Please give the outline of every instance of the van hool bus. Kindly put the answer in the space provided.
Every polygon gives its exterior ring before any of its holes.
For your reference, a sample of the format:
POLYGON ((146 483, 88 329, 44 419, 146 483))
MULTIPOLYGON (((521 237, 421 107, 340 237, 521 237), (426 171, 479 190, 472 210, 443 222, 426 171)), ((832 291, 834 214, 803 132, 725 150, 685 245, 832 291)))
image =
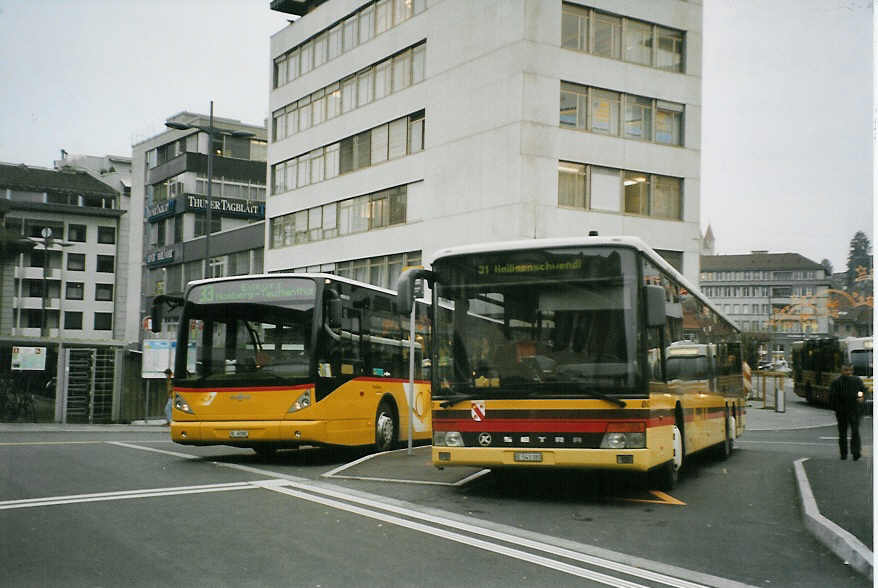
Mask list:
POLYGON ((181 444, 200 445, 221 444, 252 448, 261 455, 302 445, 374 446, 378 450, 388 449, 400 440, 400 431, 408 431, 410 411, 415 440, 430 438, 429 385, 422 354, 429 348, 430 331, 424 305, 418 305, 415 351, 414 400, 409 411, 409 317, 398 314, 395 292, 327 274, 272 274, 191 281, 182 299, 159 296, 153 306, 153 325, 160 325, 163 306, 182 303, 173 374, 172 440, 181 444))
POLYGON ((714 446, 726 457, 744 428, 745 399, 739 332, 692 284, 638 238, 585 237, 482 244, 441 250, 429 269, 408 270, 397 283, 403 313, 416 279, 426 279, 432 288, 431 314, 434 332, 432 386, 433 463, 438 467, 458 466, 616 469, 652 473, 652 482, 665 489, 674 485, 685 456, 714 446))
POLYGON ((793 368, 794 390, 797 395, 806 399, 809 403, 828 404, 828 392, 830 383, 841 374, 841 365, 849 363, 853 366, 854 374, 862 379, 868 391, 865 400, 867 406, 872 405, 873 367, 872 337, 851 337, 840 339, 833 337, 825 337, 793 342, 793 368))

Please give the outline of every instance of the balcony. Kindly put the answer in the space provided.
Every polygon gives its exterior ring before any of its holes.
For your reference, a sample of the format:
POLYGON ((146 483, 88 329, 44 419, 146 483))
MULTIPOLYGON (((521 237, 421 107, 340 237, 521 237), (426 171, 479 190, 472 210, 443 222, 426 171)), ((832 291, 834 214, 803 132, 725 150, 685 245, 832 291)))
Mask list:
MULTIPOLYGON (((43 280, 43 268, 26 266, 25 267, 15 266, 14 277, 17 279, 32 279, 43 280)), ((52 280, 59 280, 61 276, 61 270, 58 268, 49 268, 46 272, 46 278, 52 280)))
MULTIPOLYGON (((24 296, 19 298, 19 297, 13 297, 13 308, 20 308, 26 310, 42 310, 43 297, 24 296)), ((56 297, 50 297, 46 299, 46 306, 47 310, 60 310, 60 299, 56 297)))
MULTIPOLYGON (((41 329, 37 327, 38 328, 15 328, 11 329, 13 336, 30 337, 37 338, 41 337, 41 329)), ((57 328, 50 328, 48 331, 48 338, 57 339, 60 335, 60 330, 57 328)))

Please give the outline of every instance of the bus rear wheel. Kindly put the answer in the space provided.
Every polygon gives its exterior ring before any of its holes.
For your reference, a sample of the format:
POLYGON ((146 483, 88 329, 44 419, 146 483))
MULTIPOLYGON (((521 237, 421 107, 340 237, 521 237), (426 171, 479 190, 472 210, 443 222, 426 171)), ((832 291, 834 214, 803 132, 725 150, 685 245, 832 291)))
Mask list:
POLYGON ((397 432, 397 426, 394 413, 390 405, 386 400, 382 400, 379 404, 376 414, 375 425, 375 448, 378 452, 392 450, 396 442, 397 432))
POLYGON ((258 445, 252 447, 253 451, 258 455, 265 458, 269 457, 273 457, 277 452, 277 447, 270 445, 258 445))

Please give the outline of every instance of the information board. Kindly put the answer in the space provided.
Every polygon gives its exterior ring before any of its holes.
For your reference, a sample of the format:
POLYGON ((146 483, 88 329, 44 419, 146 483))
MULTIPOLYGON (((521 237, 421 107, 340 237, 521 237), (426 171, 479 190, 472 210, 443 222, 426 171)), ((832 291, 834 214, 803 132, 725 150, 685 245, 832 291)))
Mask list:
MULTIPOLYGON (((142 374, 142 378, 154 379, 166 377, 165 370, 169 369, 173 370, 176 347, 176 340, 150 339, 143 342, 142 374)), ((190 373, 195 373, 196 355, 196 344, 193 342, 188 345, 189 351, 187 359, 187 368, 190 373)))
POLYGON ((46 347, 22 347, 12 346, 11 369, 14 371, 44 371, 46 368, 46 347))

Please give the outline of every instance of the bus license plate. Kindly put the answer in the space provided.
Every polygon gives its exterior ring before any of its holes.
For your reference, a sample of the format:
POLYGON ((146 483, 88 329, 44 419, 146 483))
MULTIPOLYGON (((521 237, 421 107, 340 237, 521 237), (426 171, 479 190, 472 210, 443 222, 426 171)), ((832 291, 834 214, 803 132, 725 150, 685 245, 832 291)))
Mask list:
POLYGON ((538 452, 514 452, 514 461, 519 462, 542 462, 542 453, 538 452))
POLYGON ((248 438, 249 434, 247 430, 231 430, 228 437, 238 439, 244 438, 248 438))

